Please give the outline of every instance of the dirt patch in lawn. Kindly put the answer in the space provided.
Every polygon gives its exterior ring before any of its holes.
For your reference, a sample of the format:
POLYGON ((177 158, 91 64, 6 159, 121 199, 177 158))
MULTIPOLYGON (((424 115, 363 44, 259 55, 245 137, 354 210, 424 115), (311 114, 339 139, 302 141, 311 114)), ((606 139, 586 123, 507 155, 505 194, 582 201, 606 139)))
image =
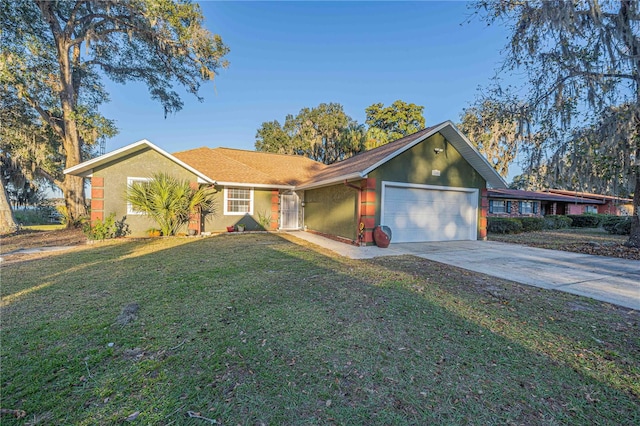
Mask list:
POLYGON ((496 241, 519 244, 535 247, 566 251, 594 255, 614 257, 635 260, 640 260, 640 249, 625 246, 624 243, 628 240, 628 236, 612 235, 601 229, 578 229, 573 229, 531 232, 519 234, 489 234, 488 239, 492 241, 496 241))
POLYGON ((81 229, 62 229, 53 231, 34 231, 24 230, 14 234, 4 235, 0 237, 0 254, 5 255, 15 252, 19 250, 48 247, 71 247, 86 244, 87 239, 81 229))

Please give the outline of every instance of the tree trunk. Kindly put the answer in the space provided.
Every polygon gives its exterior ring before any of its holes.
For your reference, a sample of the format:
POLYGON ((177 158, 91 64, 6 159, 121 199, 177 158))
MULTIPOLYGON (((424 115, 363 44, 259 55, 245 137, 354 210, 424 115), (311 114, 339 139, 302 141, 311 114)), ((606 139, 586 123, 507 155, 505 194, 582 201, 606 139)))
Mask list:
POLYGON ((12 209, 10 204, 8 195, 3 179, 0 178, 0 185, 2 188, 0 195, 0 234, 6 234, 12 232, 16 229, 16 224, 12 209))
POLYGON ((640 181, 640 177, 639 166, 634 166, 635 172, 635 184, 633 202, 633 213, 632 220, 633 222, 629 239, 625 244, 630 247, 640 248, 640 181))
POLYGON ((67 227, 76 227, 80 225, 79 221, 83 218, 87 216, 87 210, 84 187, 84 178, 70 175, 65 175, 65 178, 60 187, 63 193, 65 206, 67 213, 67 227))

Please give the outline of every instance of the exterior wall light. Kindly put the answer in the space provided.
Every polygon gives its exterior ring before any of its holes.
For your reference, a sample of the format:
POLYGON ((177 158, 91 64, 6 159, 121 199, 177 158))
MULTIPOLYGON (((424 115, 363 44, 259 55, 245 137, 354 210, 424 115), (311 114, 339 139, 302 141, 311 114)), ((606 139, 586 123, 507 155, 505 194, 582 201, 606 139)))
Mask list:
POLYGON ((436 155, 444 151, 442 148, 434 148, 434 151, 436 155))

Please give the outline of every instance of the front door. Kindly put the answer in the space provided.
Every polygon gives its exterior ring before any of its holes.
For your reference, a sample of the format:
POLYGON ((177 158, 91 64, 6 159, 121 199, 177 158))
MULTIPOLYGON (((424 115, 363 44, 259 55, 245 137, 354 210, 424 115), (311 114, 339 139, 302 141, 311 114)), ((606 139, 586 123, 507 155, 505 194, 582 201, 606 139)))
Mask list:
POLYGON ((295 193, 283 193, 281 196, 281 229, 299 229, 298 215, 299 213, 299 196, 295 193))

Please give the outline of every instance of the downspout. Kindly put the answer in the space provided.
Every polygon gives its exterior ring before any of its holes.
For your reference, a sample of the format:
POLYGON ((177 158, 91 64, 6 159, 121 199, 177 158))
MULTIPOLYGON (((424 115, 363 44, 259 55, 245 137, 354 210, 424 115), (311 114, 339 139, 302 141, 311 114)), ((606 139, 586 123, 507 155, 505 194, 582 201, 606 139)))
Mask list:
POLYGON ((356 215, 358 219, 357 241, 357 245, 362 245, 363 241, 364 223, 363 225, 361 214, 361 205, 362 191, 362 187, 349 183, 345 178, 344 185, 348 187, 352 188, 358 191, 357 194, 357 208, 356 215))

